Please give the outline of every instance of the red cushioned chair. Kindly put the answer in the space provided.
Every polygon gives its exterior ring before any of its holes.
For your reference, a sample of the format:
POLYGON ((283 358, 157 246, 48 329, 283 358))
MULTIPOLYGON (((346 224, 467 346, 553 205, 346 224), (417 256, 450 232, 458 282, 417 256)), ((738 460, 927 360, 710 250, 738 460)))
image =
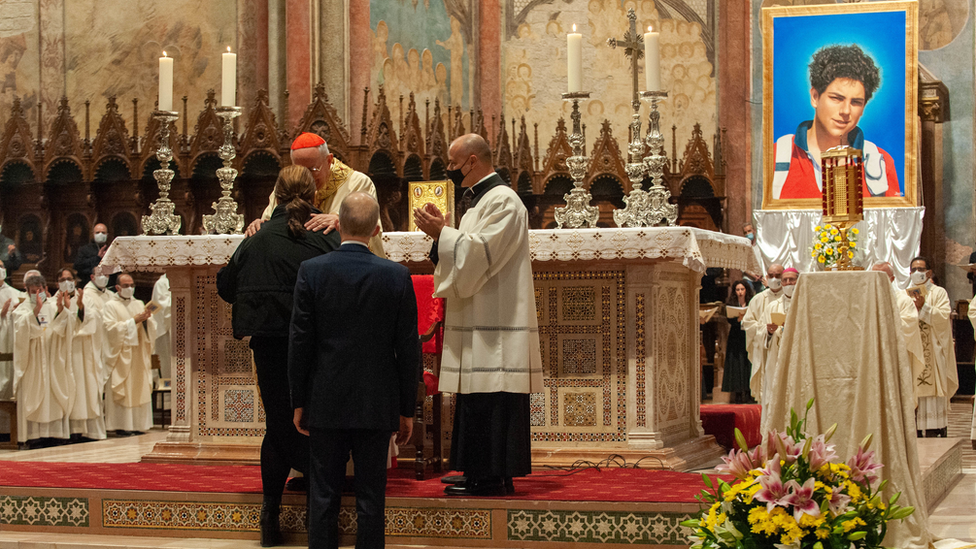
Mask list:
POLYGON ((423 345, 422 354, 432 357, 429 371, 425 368, 422 379, 418 386, 417 399, 418 403, 415 417, 413 439, 416 455, 415 460, 416 476, 417 480, 424 480, 428 467, 438 474, 443 470, 442 455, 442 409, 441 394, 437 388, 443 343, 444 299, 433 297, 434 285, 432 275, 412 275, 418 308, 418 332, 423 345), (431 420, 428 424, 424 418, 424 405, 428 396, 432 397, 431 420), (432 440, 428 442, 428 432, 432 440))

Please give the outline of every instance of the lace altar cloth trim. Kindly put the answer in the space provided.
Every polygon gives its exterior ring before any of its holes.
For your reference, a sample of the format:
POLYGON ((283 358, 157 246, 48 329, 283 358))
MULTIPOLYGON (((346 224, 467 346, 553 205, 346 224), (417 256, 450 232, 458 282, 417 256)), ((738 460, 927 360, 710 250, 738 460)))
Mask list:
MULTIPOLYGON (((662 227, 658 228, 608 228, 564 230, 554 229, 530 231, 530 254, 534 262, 559 261, 566 262, 604 260, 660 259, 676 261, 699 273, 710 267, 759 270, 749 242, 746 238, 687 227, 662 227)), ((243 239, 241 235, 182 236, 140 236, 115 238, 101 264, 115 270, 164 271, 167 266, 225 265, 243 239)), ((383 234, 384 247, 389 259, 399 262, 421 262, 427 260, 432 240, 421 232, 394 232, 383 234)))

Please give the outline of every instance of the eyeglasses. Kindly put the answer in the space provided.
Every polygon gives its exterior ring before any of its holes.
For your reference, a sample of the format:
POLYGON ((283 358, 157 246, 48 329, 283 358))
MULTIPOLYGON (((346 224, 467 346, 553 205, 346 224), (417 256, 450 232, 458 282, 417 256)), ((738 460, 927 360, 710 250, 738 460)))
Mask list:
POLYGON ((928 269, 924 267, 916 267, 910 269, 910 272, 926 272, 928 269))

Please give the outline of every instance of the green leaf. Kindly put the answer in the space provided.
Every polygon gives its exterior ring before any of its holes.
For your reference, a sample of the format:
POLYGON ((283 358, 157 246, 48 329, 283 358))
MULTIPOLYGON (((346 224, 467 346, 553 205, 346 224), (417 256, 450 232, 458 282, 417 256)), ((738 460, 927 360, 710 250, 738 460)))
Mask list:
POLYGON ((703 480, 708 489, 714 489, 714 486, 710 478, 707 474, 703 474, 703 480))
POLYGON ((823 549, 823 545, 822 542, 819 541, 814 544, 813 549, 823 549))

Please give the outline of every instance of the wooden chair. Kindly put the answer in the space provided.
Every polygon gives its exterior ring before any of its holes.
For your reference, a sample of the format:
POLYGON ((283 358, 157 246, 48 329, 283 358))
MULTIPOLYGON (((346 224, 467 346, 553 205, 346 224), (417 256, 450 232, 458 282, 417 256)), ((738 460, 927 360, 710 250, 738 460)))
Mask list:
POLYGON ((443 309, 443 301, 431 297, 433 290, 433 277, 429 275, 412 275, 418 303, 418 329, 423 331, 426 324, 430 323, 424 332, 419 335, 425 354, 433 356, 433 365, 430 372, 425 372, 418 384, 417 397, 417 405, 414 422, 413 442, 415 453, 414 462, 417 480, 424 480, 428 467, 437 473, 443 471, 442 445, 442 396, 436 389, 436 379, 439 374, 442 347, 443 309), (426 422, 424 416, 424 407, 427 396, 433 396, 431 422, 426 422), (432 387, 428 387, 426 377, 430 379, 432 387), (428 445, 427 434, 431 435, 432 440, 428 445))
MULTIPOLYGON (((16 399, 0 400, 0 411, 7 413, 9 417, 10 425, 10 438, 9 442, 0 442, 0 449, 18 449, 18 443, 17 439, 18 435, 17 426, 17 403, 16 399)), ((13 353, 0 353, 0 362, 13 361, 13 353)))

